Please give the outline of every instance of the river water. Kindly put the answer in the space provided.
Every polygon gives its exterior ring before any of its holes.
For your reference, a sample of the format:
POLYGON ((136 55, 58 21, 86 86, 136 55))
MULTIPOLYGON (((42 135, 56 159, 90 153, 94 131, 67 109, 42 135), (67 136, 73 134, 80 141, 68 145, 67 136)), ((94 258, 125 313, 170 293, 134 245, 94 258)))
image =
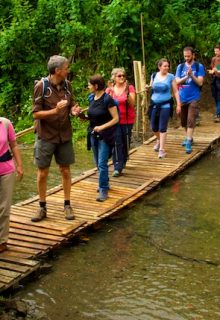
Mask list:
MULTIPOLYGON (((220 222, 219 213, 220 201, 219 192, 220 170, 220 149, 216 149, 176 178, 164 184, 154 192, 143 197, 130 207, 122 210, 118 216, 113 219, 108 219, 101 223, 98 230, 88 232, 85 236, 85 241, 81 241, 77 245, 73 244, 59 250, 57 258, 49 262, 54 266, 51 272, 25 285, 15 296, 26 300, 30 305, 35 306, 35 312, 45 316, 41 319, 56 320, 163 320, 215 320, 220 319, 220 258, 220 222)), ((86 162, 87 168, 92 167, 91 155, 81 148, 77 152, 78 164, 72 168, 75 176, 82 172, 79 163, 86 162)), ((33 188, 28 187, 26 192, 22 185, 22 197, 26 198, 32 194, 36 193, 36 188, 33 184, 33 166, 30 170, 30 181, 33 188)), ((51 169, 51 186, 59 180, 56 169, 51 169)), ((17 186, 14 201, 17 201, 21 192, 17 186)), ((27 164, 31 160, 27 155, 27 164)), ((28 186, 28 176, 25 180, 28 186)))

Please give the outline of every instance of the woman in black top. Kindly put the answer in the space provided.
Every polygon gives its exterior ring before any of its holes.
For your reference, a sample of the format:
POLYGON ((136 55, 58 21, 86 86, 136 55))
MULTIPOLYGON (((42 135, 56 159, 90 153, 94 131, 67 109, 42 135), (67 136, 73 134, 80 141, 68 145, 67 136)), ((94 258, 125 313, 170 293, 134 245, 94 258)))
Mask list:
POLYGON ((99 175, 99 195, 96 201, 105 201, 108 196, 109 185, 108 166, 108 160, 113 146, 115 141, 115 136, 118 120, 119 122, 118 112, 113 99, 109 95, 105 93, 105 82, 104 78, 100 75, 93 75, 89 80, 88 86, 91 93, 90 98, 89 96, 90 103, 88 111, 88 117, 90 124, 88 130, 90 134, 90 139, 91 145, 93 152, 95 161, 98 169, 99 175))

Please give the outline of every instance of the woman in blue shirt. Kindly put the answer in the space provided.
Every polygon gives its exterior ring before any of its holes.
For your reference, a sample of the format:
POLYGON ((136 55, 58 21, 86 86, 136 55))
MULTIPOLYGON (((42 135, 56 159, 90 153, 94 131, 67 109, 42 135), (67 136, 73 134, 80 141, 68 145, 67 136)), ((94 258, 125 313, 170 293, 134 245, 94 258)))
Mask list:
POLYGON ((180 101, 177 86, 174 75, 168 72, 170 67, 168 59, 163 58, 159 60, 158 65, 159 72, 151 76, 150 87, 152 87, 152 94, 151 98, 152 110, 150 120, 152 129, 157 139, 154 149, 157 153, 159 150, 158 158, 162 159, 166 156, 165 150, 165 146, 167 131, 168 123, 171 112, 172 105, 172 92, 176 100, 177 106, 177 111, 180 107, 180 101))

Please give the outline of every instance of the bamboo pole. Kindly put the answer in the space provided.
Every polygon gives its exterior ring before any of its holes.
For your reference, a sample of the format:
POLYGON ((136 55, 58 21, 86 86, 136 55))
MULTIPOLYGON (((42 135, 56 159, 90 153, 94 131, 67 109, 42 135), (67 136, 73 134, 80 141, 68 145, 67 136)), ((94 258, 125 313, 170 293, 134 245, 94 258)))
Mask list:
MULTIPOLYGON (((16 138, 19 138, 25 135, 34 131, 34 126, 31 127, 26 129, 25 129, 17 133, 16 134, 16 138)), ((83 113, 87 111, 88 111, 88 107, 83 109, 82 110, 81 112, 83 113)))
POLYGON ((143 63, 141 75, 142 89, 143 90, 142 97, 141 107, 142 115, 142 139, 143 143, 145 140, 145 136, 147 129, 146 115, 147 107, 147 95, 145 90, 146 82, 146 73, 145 60, 145 56, 144 39, 144 35, 143 18, 143 14, 141 14, 141 36, 142 54, 142 61, 143 63))
POLYGON ((141 92, 143 91, 141 77, 141 62, 139 61, 133 61, 134 76, 135 82, 135 86, 137 95, 136 104, 136 115, 135 130, 135 134, 137 139, 139 136, 140 124, 141 118, 140 120, 141 114, 140 110, 141 100, 141 92))
POLYGON ((29 133, 34 131, 34 126, 31 127, 19 132, 16 134, 16 138, 19 138, 29 133))
POLYGON ((143 15, 141 12, 141 36, 142 52, 142 62, 145 69, 145 54, 144 43, 144 39, 143 24, 143 15))

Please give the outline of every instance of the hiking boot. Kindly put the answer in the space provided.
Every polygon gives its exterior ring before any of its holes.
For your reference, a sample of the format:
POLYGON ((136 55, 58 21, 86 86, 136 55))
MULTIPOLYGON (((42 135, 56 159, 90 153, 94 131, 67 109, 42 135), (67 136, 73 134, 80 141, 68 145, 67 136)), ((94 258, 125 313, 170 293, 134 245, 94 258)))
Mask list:
POLYGON ((7 250, 8 248, 7 249, 7 244, 5 243, 1 243, 0 246, 0 253, 1 253, 7 250))
MULTIPOLYGON (((182 143, 181 145, 184 146, 186 146, 187 140, 187 138, 185 138, 182 143)), ((191 140, 191 146, 193 143, 193 137, 191 140)))
POLYGON ((189 154, 192 152, 192 146, 191 148, 192 141, 187 139, 185 147, 186 153, 189 154))
POLYGON ((108 190, 101 190, 99 193, 99 195, 96 199, 96 201, 102 202, 106 200, 108 197, 108 190))
POLYGON ((121 172, 117 170, 114 170, 113 175, 112 173, 112 177, 119 177, 121 174, 121 172))
POLYGON ((31 219, 32 222, 38 222, 44 219, 45 218, 46 218, 47 213, 47 209, 44 207, 39 207, 36 213, 31 219))
POLYGON ((154 146, 153 148, 155 152, 158 152, 160 147, 160 145, 159 140, 154 146))
POLYGON ((70 205, 66 205, 64 206, 64 210, 65 218, 68 220, 74 220, 75 218, 75 216, 74 216, 72 207, 70 205))
POLYGON ((161 159, 165 158, 166 154, 164 150, 159 150, 158 158, 161 159))

